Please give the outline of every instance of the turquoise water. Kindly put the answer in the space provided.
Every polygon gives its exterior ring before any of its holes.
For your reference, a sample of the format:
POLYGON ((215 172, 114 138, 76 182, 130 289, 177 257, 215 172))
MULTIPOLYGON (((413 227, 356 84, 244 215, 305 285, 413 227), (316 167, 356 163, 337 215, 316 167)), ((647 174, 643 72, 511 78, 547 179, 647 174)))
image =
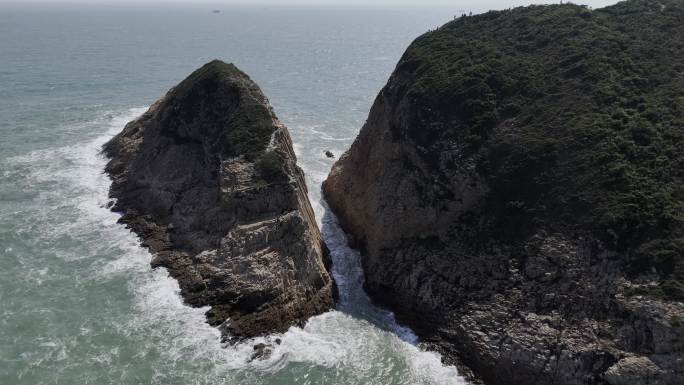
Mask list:
POLYGON ((455 368, 442 366, 439 355, 423 351, 413 332, 395 323, 391 313, 373 306, 361 288, 363 277, 357 253, 346 246, 344 236, 321 200, 320 185, 333 162, 322 154, 327 149, 338 155, 352 143, 373 101, 405 47, 415 36, 450 19, 455 10, 412 10, 281 8, 224 8, 221 14, 211 14, 211 8, 179 6, 175 8, 0 8, 0 384, 463 384, 455 368), (282 121, 290 128, 301 166, 306 172, 312 202, 333 256, 341 297, 337 310, 312 318, 306 327, 232 346, 220 346, 219 333, 204 322, 204 310, 186 307, 178 295, 178 285, 163 269, 151 270, 149 252, 139 247, 135 236, 116 222, 118 216, 106 209, 109 180, 102 172, 105 161, 98 153, 102 144, 192 70, 215 57, 237 64, 260 84, 282 121), (255 342, 279 338, 283 341, 268 360, 248 362, 255 342))

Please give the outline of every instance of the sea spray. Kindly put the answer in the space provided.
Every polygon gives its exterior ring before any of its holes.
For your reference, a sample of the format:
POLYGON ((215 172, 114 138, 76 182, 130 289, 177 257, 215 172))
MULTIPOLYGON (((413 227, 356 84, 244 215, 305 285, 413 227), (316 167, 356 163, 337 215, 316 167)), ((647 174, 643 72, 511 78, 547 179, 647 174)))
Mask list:
MULTIPOLYGON (((40 212, 30 208, 18 208, 47 225, 38 240, 45 248, 63 241, 74 245, 53 254, 63 266, 39 266, 25 269, 26 278, 36 286, 49 285, 72 267, 76 285, 94 288, 87 295, 102 295, 100 301, 123 310, 129 314, 97 313, 102 319, 85 319, 77 326, 79 337, 73 340, 58 337, 40 336, 42 355, 30 355, 40 363, 50 359, 55 364, 68 358, 83 347, 74 344, 113 338, 119 339, 109 350, 93 351, 85 365, 102 365, 109 372, 100 378, 149 378, 154 383, 181 383, 191 367, 203 373, 196 383, 240 381, 249 384, 267 384, 279 377, 290 377, 295 381, 306 373, 308 377, 350 384, 384 378, 387 383, 404 383, 463 384, 453 367, 443 367, 437 354, 421 351, 412 332, 396 323, 391 313, 371 304, 362 288, 363 275, 358 252, 349 248, 341 231, 314 187, 308 186, 334 262, 334 274, 340 285, 340 309, 310 319, 304 328, 292 328, 286 333, 257 338, 233 345, 221 345, 219 331, 203 322, 206 308, 192 308, 182 303, 177 282, 163 269, 150 269, 151 255, 139 245, 137 237, 122 225, 116 223, 119 215, 107 209, 109 180, 102 170, 106 161, 100 153, 101 145, 122 128, 125 123, 144 112, 145 108, 136 108, 117 113, 108 112, 91 123, 93 129, 102 132, 98 136, 57 148, 35 151, 23 156, 10 158, 12 177, 22 176, 35 193, 31 206, 55 209, 40 212), (274 346, 272 355, 264 360, 251 360, 253 345, 262 342, 274 346), (131 365, 131 360, 154 363, 155 369, 151 372, 141 363, 131 365)), ((305 172, 316 177, 308 183, 319 183, 324 173, 309 172, 307 158, 299 156, 305 172)), ((97 316, 85 313, 83 317, 97 316)))

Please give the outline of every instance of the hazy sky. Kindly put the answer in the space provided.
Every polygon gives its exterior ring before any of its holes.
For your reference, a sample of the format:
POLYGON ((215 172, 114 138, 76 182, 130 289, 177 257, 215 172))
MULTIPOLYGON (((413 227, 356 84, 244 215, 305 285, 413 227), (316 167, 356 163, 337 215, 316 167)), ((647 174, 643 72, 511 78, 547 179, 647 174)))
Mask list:
MULTIPOLYGON (((241 4, 253 4, 286 5, 294 4, 303 5, 342 5, 399 6, 433 6, 437 5, 454 7, 465 6, 487 9, 498 9, 521 5, 557 3, 560 1, 510 0, 251 0, 145 0, 126 0, 122 1, 112 0, 0 0, 0 3, 22 4, 31 3, 58 4, 62 3, 73 4, 105 4, 109 5, 124 4, 209 4, 220 5, 241 4)), ((616 3, 616 0, 575 0, 574 3, 590 5, 595 8, 616 3)))

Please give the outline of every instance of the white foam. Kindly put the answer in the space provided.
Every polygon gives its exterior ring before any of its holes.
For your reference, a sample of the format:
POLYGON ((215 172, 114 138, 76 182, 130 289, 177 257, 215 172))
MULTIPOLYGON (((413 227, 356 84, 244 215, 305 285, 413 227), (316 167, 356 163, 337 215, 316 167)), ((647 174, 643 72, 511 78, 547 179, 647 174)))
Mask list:
MULTIPOLYGON (((93 126, 102 127, 103 121, 107 127, 105 132, 86 141, 61 148, 37 151, 11 159, 23 172, 30 173, 37 191, 42 191, 36 198, 47 210, 41 216, 60 215, 65 205, 75 205, 79 212, 62 226, 44 229, 46 233, 38 241, 46 242, 78 234, 88 245, 89 254, 79 250, 55 251, 55 257, 68 261, 90 261, 93 275, 79 279, 104 282, 125 277, 134 301, 135 314, 130 314, 126 323, 111 325, 123 336, 145 336, 137 353, 142 361, 151 359, 149 355, 156 351, 161 355, 161 363, 155 364, 155 382, 163 383, 169 371, 205 383, 231 383, 230 378, 238 373, 251 379, 251 383, 261 383, 271 374, 280 372, 297 363, 308 365, 313 370, 324 368, 324 376, 337 383, 368 383, 383 378, 392 383, 464 384, 454 368, 441 365, 439 355, 419 350, 414 332, 396 322, 392 313, 374 306, 361 288, 363 276, 358 252, 349 248, 333 216, 328 213, 323 224, 334 261, 334 275, 341 290, 340 309, 311 318, 304 328, 290 328, 287 332, 253 339, 234 346, 221 346, 219 331, 205 323, 204 312, 208 309, 187 307, 180 298, 178 283, 163 269, 151 270, 149 263, 151 255, 139 246, 136 236, 117 223, 118 215, 105 208, 110 181, 103 172, 106 161, 100 154, 101 145, 122 129, 125 123, 144 112, 145 108, 135 108, 120 114, 108 112, 93 126), (250 361, 254 343, 264 342, 273 346, 273 352, 267 359, 250 361), (97 259, 94 255, 119 255, 113 259, 97 259), (188 375, 191 368, 202 368, 200 373, 188 375)), ((297 146, 300 164, 307 174, 311 198, 319 223, 327 209, 320 196, 320 185, 331 162, 303 159, 302 148, 297 146)), ((93 360, 105 365, 113 365, 119 351, 112 350, 98 354, 93 360)), ((312 129, 323 140, 334 141, 343 140, 312 129)), ((34 279, 42 280, 48 271, 35 269, 34 279)), ((89 333, 91 329, 81 325, 80 333, 89 333)), ((65 360, 67 352, 63 350, 58 356, 65 360)))
MULTIPOLYGON (((465 380, 459 376, 456 368, 442 365, 439 353, 421 351, 417 344, 419 339, 411 329, 398 323, 391 311, 374 306, 363 289, 364 275, 359 252, 349 247, 346 236, 340 227, 335 216, 324 201, 319 187, 327 176, 330 164, 314 157, 307 159, 300 156, 299 163, 306 175, 310 200, 333 261, 333 275, 340 293, 338 309, 361 318, 354 318, 340 312, 328 313, 310 320, 310 324, 317 324, 322 317, 347 317, 348 322, 354 322, 358 324, 337 328, 344 339, 343 346, 348 347, 350 356, 368 358, 358 352, 367 352, 374 338, 381 336, 381 340, 377 342, 377 346, 389 345, 402 356, 410 370, 413 378, 404 379, 409 383, 442 384, 466 384, 465 380), (356 333, 355 338, 344 332, 345 329, 356 333)), ((353 138, 337 138, 320 131, 318 126, 296 126, 297 131, 304 131, 307 137, 314 134, 327 142, 321 146, 338 147, 340 142, 348 146, 353 138)), ((307 148, 316 148, 316 146, 307 144, 307 148)), ((343 153, 342 149, 337 148, 338 154, 343 153)), ((383 354, 374 354, 372 356, 379 357, 383 354)), ((337 336, 328 336, 330 340, 337 336)))

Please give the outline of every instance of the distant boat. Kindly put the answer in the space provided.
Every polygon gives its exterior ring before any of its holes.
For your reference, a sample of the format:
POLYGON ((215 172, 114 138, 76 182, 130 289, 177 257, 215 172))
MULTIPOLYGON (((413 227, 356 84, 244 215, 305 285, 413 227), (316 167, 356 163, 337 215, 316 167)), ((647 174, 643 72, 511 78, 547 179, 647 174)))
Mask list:
POLYGON ((213 10, 212 13, 217 14, 222 12, 219 10, 213 10))

